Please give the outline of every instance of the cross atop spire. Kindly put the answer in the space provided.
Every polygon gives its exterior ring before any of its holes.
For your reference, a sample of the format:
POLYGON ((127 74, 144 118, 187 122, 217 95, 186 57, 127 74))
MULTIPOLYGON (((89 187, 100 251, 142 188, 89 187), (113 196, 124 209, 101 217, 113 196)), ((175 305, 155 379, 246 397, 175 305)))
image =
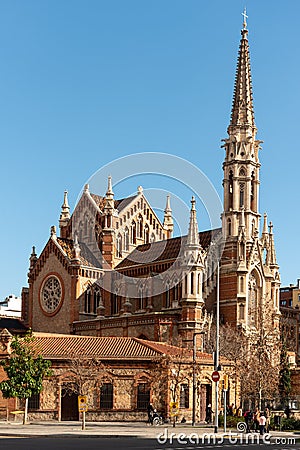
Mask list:
POLYGON ((250 57, 248 39, 248 34, 246 18, 248 17, 245 9, 243 15, 244 17, 243 28, 241 32, 242 37, 240 43, 235 80, 234 93, 230 124, 229 128, 239 126, 250 126, 255 129, 253 102, 250 57))
POLYGON ((247 22, 246 20, 248 17, 246 13, 246 8, 245 6, 244 11, 242 14, 244 18, 243 23, 244 30, 245 29, 247 29, 247 22))

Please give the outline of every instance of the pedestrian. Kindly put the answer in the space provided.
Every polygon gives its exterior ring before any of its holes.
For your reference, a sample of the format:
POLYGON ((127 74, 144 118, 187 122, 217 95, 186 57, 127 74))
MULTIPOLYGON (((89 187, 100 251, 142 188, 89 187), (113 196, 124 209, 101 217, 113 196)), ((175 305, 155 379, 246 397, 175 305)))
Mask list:
POLYGON ((254 412, 253 420, 253 424, 254 426, 255 432, 258 432, 259 430, 259 423, 260 415, 260 411, 257 407, 254 412))
POLYGON ((244 414, 244 417, 246 425, 246 432, 249 433, 251 428, 253 415, 251 410, 248 409, 244 414))
POLYGON ((152 404, 150 402, 147 407, 148 421, 151 425, 153 425, 153 421, 154 409, 152 404))
POLYGON ((269 408, 266 408, 265 412, 266 422, 266 432, 269 433, 270 429, 270 420, 271 414, 269 408))
POLYGON ((213 412, 211 406, 211 404, 208 404, 206 410, 206 417, 205 421, 209 424, 210 424, 212 420, 212 416, 213 412))
POLYGON ((265 433, 266 419, 265 415, 262 413, 259 418, 259 425, 260 435, 263 435, 265 433))
POLYGON ((240 405, 237 410, 236 413, 237 417, 242 417, 243 413, 242 415, 242 406, 240 405))

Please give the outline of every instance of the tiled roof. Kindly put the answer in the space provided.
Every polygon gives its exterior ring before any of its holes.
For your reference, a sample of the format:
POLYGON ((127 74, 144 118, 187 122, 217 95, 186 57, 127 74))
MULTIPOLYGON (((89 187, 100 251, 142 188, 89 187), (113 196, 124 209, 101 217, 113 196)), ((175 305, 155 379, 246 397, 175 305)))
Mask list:
MULTIPOLYGON (((188 358, 192 358, 193 356, 193 350, 191 349, 184 348, 184 349, 160 342, 141 340, 138 341, 142 342, 155 350, 162 353, 163 354, 167 354, 171 356, 181 356, 181 355, 188 358)), ((212 354, 205 353, 201 352, 197 352, 197 359, 201 359, 210 362, 212 362, 212 354)))
MULTIPOLYGON (((182 352, 181 348, 163 343, 144 340, 131 337, 97 337, 53 334, 34 332, 35 339, 32 345, 36 350, 46 358, 51 359, 65 359, 79 356, 90 357, 96 357, 102 359, 152 359, 163 355, 176 356, 180 356, 182 352)), ((192 351, 185 350, 183 355, 189 358, 192 356, 192 351)), ((212 359, 211 355, 201 354, 203 359, 212 359)))
POLYGON ((101 210, 102 210, 105 204, 105 197, 100 196, 92 193, 90 193, 91 196, 97 205, 100 209, 101 210))
MULTIPOLYGON (((160 262, 174 260, 180 255, 181 250, 184 246, 187 238, 187 236, 183 236, 161 241, 140 245, 136 247, 131 254, 127 256, 124 260, 120 262, 116 268, 117 270, 119 269, 131 267, 141 264, 160 262)), ((208 248, 213 238, 222 231, 220 229, 203 231, 199 233, 200 244, 204 249, 208 248)))
MULTIPOLYGON (((80 250, 80 261, 82 265, 92 267, 101 268, 101 264, 100 263, 94 255, 89 249, 85 243, 81 242, 79 242, 80 250)), ((73 259, 73 241, 74 240, 57 237, 57 241, 67 255, 68 259, 73 259)))
MULTIPOLYGON (((137 197, 137 193, 136 195, 121 199, 117 200, 118 199, 114 200, 114 207, 120 211, 122 211, 133 199, 137 197)), ((102 211, 105 205, 105 197, 104 197, 91 193, 91 196, 97 205, 100 209, 102 211)))
POLYGON ((136 195, 129 197, 117 200, 114 201, 114 205, 116 209, 118 209, 119 213, 121 211, 128 206, 131 202, 133 200, 137 197, 137 193, 136 195))

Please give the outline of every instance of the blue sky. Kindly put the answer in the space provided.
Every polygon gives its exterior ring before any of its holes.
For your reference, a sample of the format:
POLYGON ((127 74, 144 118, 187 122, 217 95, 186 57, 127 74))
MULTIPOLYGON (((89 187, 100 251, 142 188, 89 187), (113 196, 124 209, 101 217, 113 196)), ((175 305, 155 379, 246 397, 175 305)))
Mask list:
MULTIPOLYGON (((28 259, 33 245, 41 252, 49 236, 50 226, 58 223, 64 190, 68 188, 70 205, 74 206, 80 190, 93 173, 116 158, 139 152, 161 152, 173 154, 186 159, 201 169, 211 181, 222 199, 222 165, 224 153, 220 146, 229 122, 237 54, 245 0, 187 0, 113 0, 109 1, 95 0, 0 0, 0 84, 1 214, 0 231, 2 256, 0 260, 1 268, 0 299, 12 293, 18 295, 27 283, 28 259)), ((264 141, 261 159, 260 211, 268 213, 269 220, 273 221, 277 252, 283 284, 293 283, 300 276, 298 224, 300 220, 298 177, 300 164, 299 125, 300 118, 299 59, 299 22, 300 4, 298 0, 276 1, 247 0, 247 8, 256 122, 259 139, 264 141)), ((198 217, 200 230, 207 227, 200 210, 198 217)), ((127 195, 116 189, 117 196, 127 195)), ((172 191, 173 187, 165 185, 164 189, 172 191)))

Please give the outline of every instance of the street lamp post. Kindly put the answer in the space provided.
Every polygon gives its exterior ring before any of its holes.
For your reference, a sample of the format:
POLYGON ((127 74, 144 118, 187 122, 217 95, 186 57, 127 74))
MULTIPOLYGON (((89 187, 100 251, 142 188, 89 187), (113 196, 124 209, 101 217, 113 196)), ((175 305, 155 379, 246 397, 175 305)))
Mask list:
MULTIPOLYGON (((214 370, 218 372, 219 364, 219 333, 220 311, 220 263, 218 259, 217 264, 217 296, 216 323, 216 344, 215 359, 215 363, 214 370)), ((215 383, 215 421, 214 432, 217 433, 218 431, 218 401, 219 385, 219 381, 218 381, 216 382, 215 383)))
POLYGON ((196 418, 196 392, 197 388, 196 375, 196 354, 197 350, 196 345, 196 336, 199 335, 203 335, 205 331, 200 331, 202 332, 194 332, 193 335, 193 401, 192 408, 193 406, 192 413, 192 426, 195 426, 196 418))

